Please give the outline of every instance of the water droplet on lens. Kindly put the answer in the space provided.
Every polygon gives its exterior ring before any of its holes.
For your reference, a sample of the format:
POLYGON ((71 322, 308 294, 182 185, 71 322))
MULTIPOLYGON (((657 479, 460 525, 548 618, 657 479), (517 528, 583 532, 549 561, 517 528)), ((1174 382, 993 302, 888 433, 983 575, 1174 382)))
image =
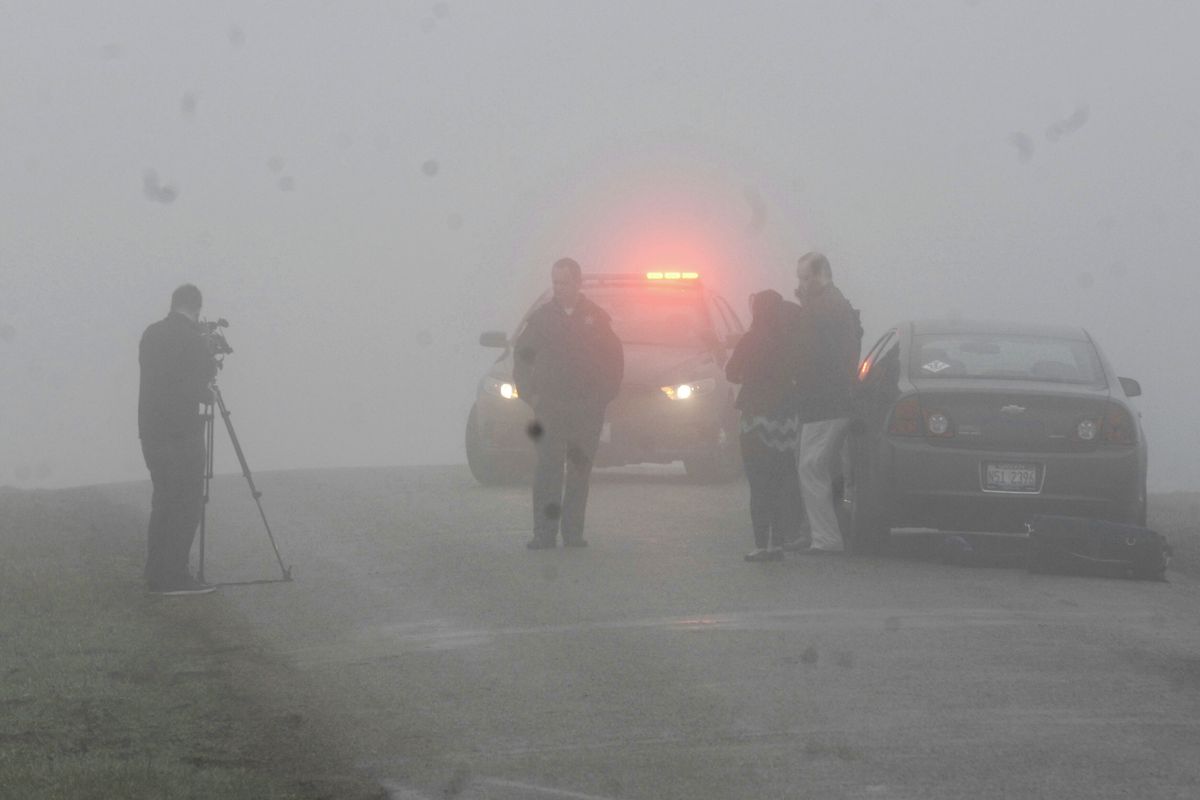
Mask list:
POLYGON ((421 167, 422 172, 428 177, 432 177, 438 174, 440 167, 438 160, 430 159, 424 162, 421 167))
POLYGON ((544 433, 544 429, 540 422, 535 420, 529 423, 527 427, 527 434, 532 440, 536 441, 541 438, 544 433))

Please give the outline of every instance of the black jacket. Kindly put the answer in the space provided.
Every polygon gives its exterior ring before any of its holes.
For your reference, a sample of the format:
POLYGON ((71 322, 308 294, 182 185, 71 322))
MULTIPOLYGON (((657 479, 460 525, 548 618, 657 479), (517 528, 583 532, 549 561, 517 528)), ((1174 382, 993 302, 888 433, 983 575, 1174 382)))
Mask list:
POLYGON ((209 398, 208 384, 216 374, 216 364, 202 337, 200 328, 184 315, 173 312, 163 319, 150 325, 144 332, 139 346, 140 384, 138 412, 139 436, 143 439, 171 438, 197 433, 202 429, 202 419, 199 413, 199 404, 209 398))
POLYGON ((854 416, 851 398, 861 346, 862 330, 858 314, 837 287, 831 284, 806 299, 802 308, 791 315, 794 368, 797 406, 803 423, 854 416))
POLYGON ((558 409, 600 414, 618 392, 623 376, 624 362, 622 344, 612 330, 610 316, 596 304, 581 295, 572 314, 567 314, 559 304, 552 300, 535 309, 528 317, 514 344, 514 380, 519 395, 540 411, 558 409))
POLYGON ((732 383, 741 384, 735 406, 744 413, 776 419, 785 418, 794 413, 794 403, 791 366, 788 360, 787 315, 784 302, 777 302, 771 306, 769 315, 758 311, 749 329, 736 345, 726 364, 726 377, 732 383))

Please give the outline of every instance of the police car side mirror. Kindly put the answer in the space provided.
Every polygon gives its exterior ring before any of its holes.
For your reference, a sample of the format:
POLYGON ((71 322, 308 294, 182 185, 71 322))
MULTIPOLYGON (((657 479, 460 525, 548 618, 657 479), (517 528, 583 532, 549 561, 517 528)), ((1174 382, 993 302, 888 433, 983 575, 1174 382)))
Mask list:
POLYGON ((1142 395, 1142 389, 1139 382, 1133 379, 1120 376, 1119 381, 1126 397, 1137 397, 1142 395))
POLYGON ((498 348, 503 349, 508 347, 508 339, 505 333, 498 331, 489 331, 481 334, 479 341, 481 346, 491 348, 498 348))

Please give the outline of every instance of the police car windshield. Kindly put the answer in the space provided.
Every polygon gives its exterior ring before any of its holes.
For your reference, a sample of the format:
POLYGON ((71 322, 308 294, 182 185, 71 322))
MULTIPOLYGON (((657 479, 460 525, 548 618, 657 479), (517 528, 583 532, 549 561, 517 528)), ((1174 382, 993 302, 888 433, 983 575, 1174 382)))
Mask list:
POLYGON ((613 330, 624 344, 642 344, 677 347, 697 347, 704 343, 704 334, 709 328, 701 303, 699 291, 668 286, 613 288, 589 288, 584 291, 588 297, 611 315, 613 330))

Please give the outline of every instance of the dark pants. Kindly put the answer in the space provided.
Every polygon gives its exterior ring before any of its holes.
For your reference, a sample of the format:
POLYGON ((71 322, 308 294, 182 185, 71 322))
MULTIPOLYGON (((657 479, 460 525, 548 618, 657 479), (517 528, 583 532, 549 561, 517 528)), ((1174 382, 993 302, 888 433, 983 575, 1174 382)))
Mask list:
POLYGON ((767 446, 757 432, 743 433, 740 441, 744 467, 751 491, 750 510, 756 548, 780 545, 798 537, 802 505, 799 494, 796 458, 793 450, 781 451, 767 446))
POLYGON ((589 479, 603 424, 603 411, 599 413, 539 413, 538 420, 543 430, 537 441, 537 464, 533 489, 534 523, 534 536, 545 541, 556 541, 560 530, 564 541, 583 539, 585 512, 589 491, 589 479))
POLYGON ((176 583, 188 574, 188 563, 193 541, 203 511, 203 481, 206 464, 206 454, 202 431, 191 435, 142 441, 143 454, 151 475, 153 490, 151 514, 148 530, 148 553, 144 577, 151 586, 169 586, 176 583))

